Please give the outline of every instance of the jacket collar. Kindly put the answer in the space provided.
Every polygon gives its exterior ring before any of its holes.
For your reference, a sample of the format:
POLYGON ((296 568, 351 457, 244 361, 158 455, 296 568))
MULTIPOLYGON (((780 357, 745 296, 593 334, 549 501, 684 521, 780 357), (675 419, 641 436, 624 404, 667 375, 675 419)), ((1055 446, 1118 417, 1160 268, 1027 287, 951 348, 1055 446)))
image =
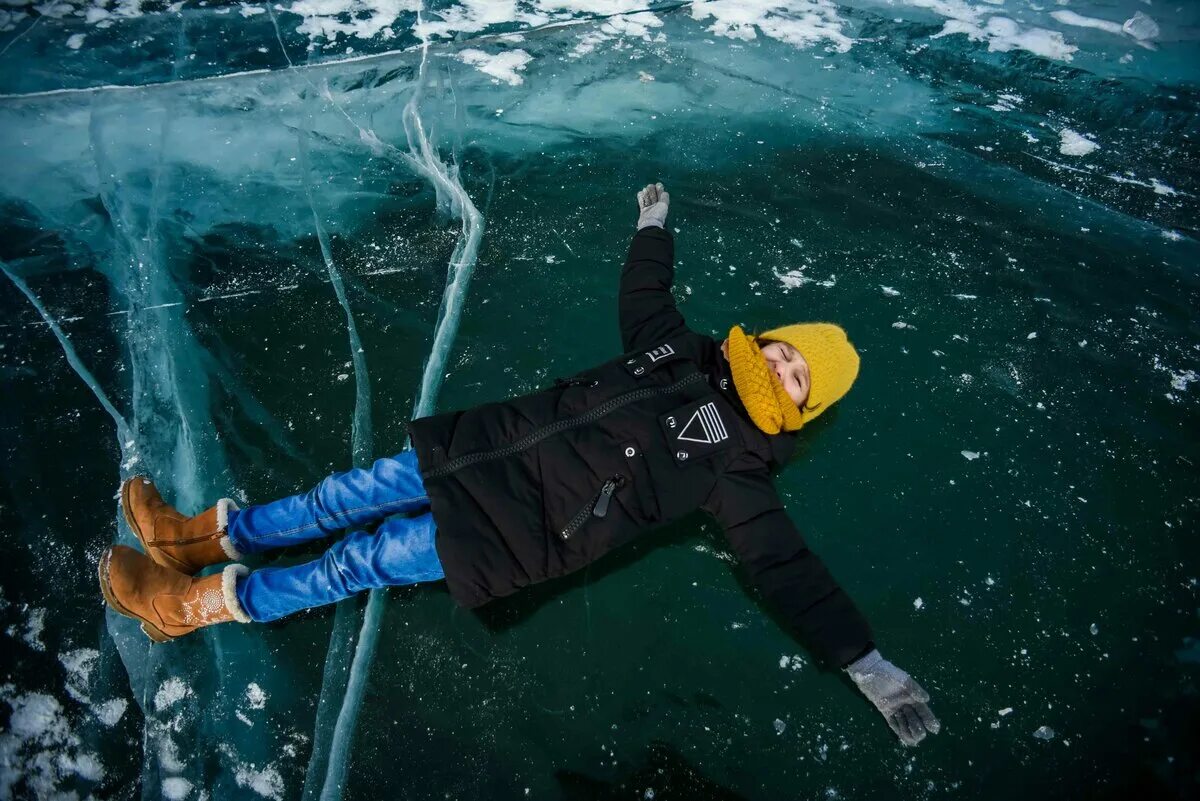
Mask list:
POLYGON ((770 465, 774 468, 782 467, 791 457, 796 449, 798 432, 783 432, 773 435, 769 435, 759 429, 752 421, 734 385, 731 366, 722 353, 720 341, 713 339, 710 362, 712 366, 710 372, 713 386, 725 396, 744 419, 748 427, 760 437, 770 465))

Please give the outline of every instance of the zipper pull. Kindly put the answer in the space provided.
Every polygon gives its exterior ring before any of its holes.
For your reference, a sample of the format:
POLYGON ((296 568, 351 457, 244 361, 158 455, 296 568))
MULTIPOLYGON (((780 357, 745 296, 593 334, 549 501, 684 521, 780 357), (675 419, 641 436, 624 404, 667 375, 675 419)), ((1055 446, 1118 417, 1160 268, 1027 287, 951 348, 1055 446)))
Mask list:
POLYGON ((624 483, 623 476, 618 475, 607 480, 604 484, 602 488, 597 502, 593 509, 593 515, 597 517, 602 518, 606 516, 611 499, 616 488, 624 483))

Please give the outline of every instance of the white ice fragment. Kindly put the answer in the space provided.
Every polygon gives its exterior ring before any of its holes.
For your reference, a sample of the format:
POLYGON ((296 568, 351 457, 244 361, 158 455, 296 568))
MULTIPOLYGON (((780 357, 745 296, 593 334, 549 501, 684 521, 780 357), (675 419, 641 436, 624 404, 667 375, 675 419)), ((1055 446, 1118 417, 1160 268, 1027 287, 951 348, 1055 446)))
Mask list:
POLYGON ((998 711, 998 715, 1002 717, 1010 714, 1013 712, 1013 708, 1009 707, 1010 708, 1005 708, 998 711))
POLYGON ((1085 156, 1099 149, 1099 145, 1087 136, 1068 128, 1063 128, 1060 132, 1060 143, 1059 152, 1065 155, 1076 156, 1085 156))
POLYGON ((899 296, 900 292, 892 287, 886 286, 881 285, 881 290, 885 296, 899 296))
POLYGON ((69 49, 78 50, 82 47, 86 36, 85 34, 72 34, 66 41, 66 45, 69 49))
POLYGON ((967 450, 964 450, 960 452, 962 456, 969 461, 972 461, 978 459, 981 453, 967 450))
POLYGON ((1155 20, 1138 10, 1134 16, 1124 22, 1121 28, 1124 32, 1140 42, 1146 41, 1157 38, 1161 32, 1155 20))
POLYGON ((1034 331, 1027 335, 1026 339, 1031 340, 1037 338, 1038 335, 1036 331, 1034 331))
POLYGON ((1056 735, 1055 731, 1050 727, 1043 725, 1038 728, 1033 734, 1035 738, 1048 741, 1053 739, 1056 735))
POLYGON ((1098 18, 1084 16, 1069 10, 1058 10, 1050 13, 1052 18, 1061 23, 1078 27, 1092 28, 1119 35, 1123 33, 1122 24, 1098 18))
POLYGON ((778 735, 782 734, 786 728, 786 723, 780 719, 776 718, 773 723, 774 729, 778 735))
POLYGON ((922 597, 917 597, 913 602, 914 609, 919 610, 923 608, 924 604, 922 597))
POLYGON ((804 662, 801 656, 797 655, 782 655, 779 661, 779 667, 782 669, 789 669, 795 671, 801 670, 804 666, 804 662))
POLYGON ((347 373, 339 373, 336 377, 337 381, 342 382, 347 381, 351 376, 347 373))
POLYGON ((1092 623, 1089 628, 1089 630, 1092 635, 1097 635, 1099 632, 1099 628, 1096 623, 1092 623))
POLYGON ((977 298, 977 295, 969 294, 956 293, 951 296, 960 300, 973 300, 977 298))
POLYGON ((891 327, 895 329, 901 330, 906 329, 913 330, 917 330, 915 326, 902 321, 897 321, 892 323, 891 327))
POLYGON ((265 707, 268 695, 257 683, 251 682, 247 687, 245 695, 248 703, 251 709, 259 710, 265 707))

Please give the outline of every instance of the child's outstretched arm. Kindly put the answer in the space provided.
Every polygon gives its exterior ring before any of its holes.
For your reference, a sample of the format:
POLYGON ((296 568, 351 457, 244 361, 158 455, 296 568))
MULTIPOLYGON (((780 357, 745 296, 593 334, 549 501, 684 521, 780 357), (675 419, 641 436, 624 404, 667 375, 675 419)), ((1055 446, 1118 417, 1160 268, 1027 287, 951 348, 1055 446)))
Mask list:
POLYGON ((859 688, 885 717, 890 727, 905 745, 917 745, 928 732, 937 733, 941 726, 928 707, 929 695, 906 673, 882 658, 874 646, 872 628, 851 599, 837 583, 817 555, 809 549, 787 513, 765 466, 723 473, 703 507, 721 524, 737 557, 767 602, 783 616, 790 627, 825 663, 846 669, 859 688))
POLYGON ((665 225, 669 201, 669 196, 660 183, 648 185, 637 194, 639 213, 638 230, 633 239, 620 279, 619 308, 620 327, 624 352, 652 347, 687 330, 686 322, 678 311, 671 291, 674 275, 674 252, 672 235, 665 225))

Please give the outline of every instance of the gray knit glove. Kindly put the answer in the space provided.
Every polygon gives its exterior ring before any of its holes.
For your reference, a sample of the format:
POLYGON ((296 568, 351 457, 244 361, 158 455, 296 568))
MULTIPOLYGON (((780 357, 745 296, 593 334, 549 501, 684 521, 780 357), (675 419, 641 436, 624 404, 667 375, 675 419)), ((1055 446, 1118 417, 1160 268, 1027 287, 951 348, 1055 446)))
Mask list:
POLYGON ((662 183, 649 184, 636 194, 640 214, 637 224, 637 230, 653 225, 664 229, 668 211, 669 195, 664 189, 662 183))
POLYGON ((937 734, 940 730, 940 724, 927 705, 931 697, 908 674, 883 658, 877 649, 872 651, 845 668, 858 687, 884 716, 893 731, 905 745, 915 746, 929 733, 937 734))

